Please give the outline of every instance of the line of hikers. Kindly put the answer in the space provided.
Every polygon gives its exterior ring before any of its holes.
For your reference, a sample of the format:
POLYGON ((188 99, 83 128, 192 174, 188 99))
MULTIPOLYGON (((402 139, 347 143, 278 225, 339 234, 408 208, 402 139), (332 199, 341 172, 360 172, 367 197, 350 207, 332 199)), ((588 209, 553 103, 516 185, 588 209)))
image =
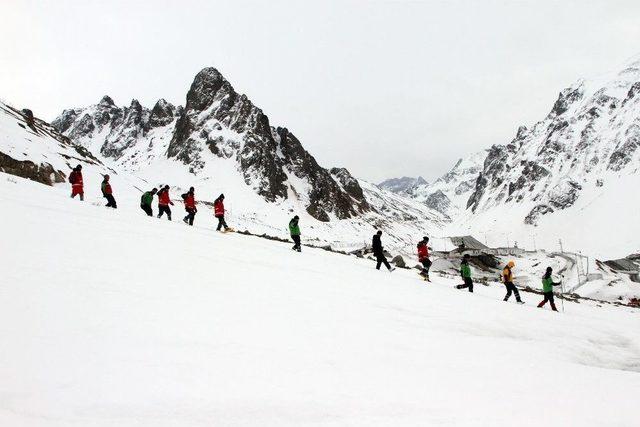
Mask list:
MULTIPOLYGON (((506 288, 507 292, 503 300, 507 302, 513 293, 517 303, 524 304, 521 298, 518 290, 514 283, 514 277, 512 269, 516 266, 514 261, 509 261, 503 270, 500 278, 506 288)), ((541 309, 548 301, 553 311, 558 311, 555 304, 553 290, 553 286, 560 286, 562 282, 554 282, 552 276, 553 270, 548 266, 542 280, 544 299, 538 305, 541 309)), ((417 244, 417 250, 418 260, 422 267, 419 273, 426 281, 430 281, 429 272, 432 263, 429 257, 429 238, 425 235, 422 240, 417 244)), ((457 289, 468 289, 469 292, 473 292, 474 287, 470 262, 471 258, 469 254, 464 254, 460 266, 460 275, 464 284, 455 285, 457 289)), ((382 231, 377 231, 372 240, 372 249, 377 262, 376 268, 378 271, 383 263, 391 273, 395 269, 391 266, 386 258, 381 241, 382 231)))
MULTIPOLYGON (((158 219, 166 214, 168 220, 172 220, 172 214, 170 206, 174 205, 170 198, 169 189, 169 185, 160 186, 160 190, 155 188, 142 194, 140 201, 140 208, 149 216, 153 216, 153 210, 152 205, 154 196, 158 196, 158 219)), ((197 212, 194 187, 190 187, 189 191, 181 195, 187 215, 183 219, 184 222, 192 227, 197 212)), ((72 186, 71 199, 79 195, 80 200, 84 200, 84 186, 82 172, 82 165, 77 165, 72 171, 69 176, 69 181, 72 186)), ((218 220, 217 232, 223 229, 227 231, 231 230, 225 220, 224 194, 221 194, 214 202, 214 215, 218 220)), ((106 207, 117 208, 117 205, 110 182, 110 175, 103 175, 103 180, 101 184, 101 190, 103 197, 107 199, 106 207)))
MULTIPOLYGON (((152 204, 154 196, 158 196, 158 219, 165 214, 170 222, 172 213, 170 207, 175 204, 170 200, 169 185, 163 185, 159 190, 155 188, 142 194, 139 207, 149 216, 153 216, 152 204)), ((513 293, 517 303, 524 304, 514 283, 512 270, 515 266, 514 261, 509 261, 502 271, 501 279, 507 290, 504 301, 508 301, 513 293)), ((429 272, 432 263, 429 256, 429 237, 425 236, 417 245, 418 262, 422 265, 420 274, 426 281, 430 281, 429 272)), ((554 300, 553 287, 562 284, 553 282, 552 275, 552 268, 548 267, 542 279, 544 299, 537 305, 542 308, 548 301, 553 311, 557 311, 554 300)), ((380 270, 381 265, 385 265, 390 273, 396 269, 390 265, 385 255, 381 239, 382 231, 378 230, 372 240, 372 248, 376 261, 376 269, 380 270)), ((194 187, 190 187, 189 191, 181 195, 187 215, 183 218, 183 222, 192 226, 197 212, 194 187)), ((473 281, 469 254, 464 254, 460 267, 460 274, 464 284, 456 285, 456 289, 468 289, 469 292, 473 292, 473 281)), ((69 181, 72 186, 71 199, 77 195, 84 201, 82 166, 78 165, 74 168, 69 177, 69 181)), ((225 221, 224 194, 220 194, 214 201, 214 215, 218 220, 217 231, 223 230, 227 231, 231 230, 225 221)), ((294 245, 291 249, 301 253, 301 235, 299 223, 299 216, 295 215, 289 222, 289 232, 294 245)), ((106 207, 117 208, 117 206, 109 180, 109 175, 104 175, 101 187, 102 194, 107 200, 106 207)))

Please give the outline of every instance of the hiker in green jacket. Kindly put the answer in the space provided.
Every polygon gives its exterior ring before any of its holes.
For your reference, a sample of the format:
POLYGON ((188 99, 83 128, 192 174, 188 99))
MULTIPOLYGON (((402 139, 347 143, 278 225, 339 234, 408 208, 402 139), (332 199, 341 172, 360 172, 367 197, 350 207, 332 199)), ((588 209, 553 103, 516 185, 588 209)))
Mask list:
POLYGON ((553 311, 558 311, 555 305, 554 298, 553 290, 553 286, 560 286, 561 282, 557 283, 553 282, 552 273, 553 271, 551 267, 547 267, 545 275, 542 278, 543 291, 544 295, 544 300, 539 303, 537 307, 541 308, 547 303, 545 302, 550 302, 551 307, 553 311))
POLYGON ((463 280, 465 284, 457 285, 456 288, 461 289, 468 288, 469 292, 473 292, 473 281, 471 277, 471 268, 469 264, 470 256, 469 254, 465 254, 461 263, 460 269, 460 273, 463 280))
POLYGON ((294 242, 294 247, 293 245, 292 250, 297 250, 295 251, 301 252, 301 245, 299 221, 299 216, 297 215, 290 220, 289 225, 289 229, 291 237, 294 242))
POLYGON ((140 206, 145 212, 148 216, 153 216, 153 213, 151 205, 152 205, 154 195, 157 193, 157 190, 158 189, 154 188, 150 191, 148 191, 144 193, 141 197, 141 202, 140 206))

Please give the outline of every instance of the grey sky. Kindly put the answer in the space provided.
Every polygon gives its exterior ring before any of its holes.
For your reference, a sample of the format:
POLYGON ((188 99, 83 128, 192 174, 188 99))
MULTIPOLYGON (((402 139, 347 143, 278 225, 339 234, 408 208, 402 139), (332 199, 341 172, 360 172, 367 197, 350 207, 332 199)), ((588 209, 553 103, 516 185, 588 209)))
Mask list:
POLYGON ((245 93, 270 116, 272 124, 289 127, 323 166, 344 166, 357 176, 374 181, 401 175, 421 175, 430 180, 447 171, 460 156, 495 144, 509 142, 519 124, 532 124, 548 113, 559 91, 579 78, 597 75, 613 68, 640 51, 640 1, 546 1, 524 2, 488 1, 365 2, 275 1, 255 2, 175 1, 0 1, 0 98, 16 106, 32 108, 37 115, 52 120, 62 109, 95 103, 107 93, 121 106, 135 97, 150 108, 159 97, 181 105, 194 75, 204 66, 216 66, 241 93, 245 93))

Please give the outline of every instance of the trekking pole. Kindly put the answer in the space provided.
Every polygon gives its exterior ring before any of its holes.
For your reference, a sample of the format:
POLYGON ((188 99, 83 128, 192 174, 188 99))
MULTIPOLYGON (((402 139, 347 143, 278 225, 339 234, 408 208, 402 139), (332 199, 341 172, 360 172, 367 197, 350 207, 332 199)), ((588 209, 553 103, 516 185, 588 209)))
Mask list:
POLYGON ((562 277, 561 286, 561 299, 562 311, 564 315, 564 297, 565 299, 564 292, 564 276, 560 276, 562 277))

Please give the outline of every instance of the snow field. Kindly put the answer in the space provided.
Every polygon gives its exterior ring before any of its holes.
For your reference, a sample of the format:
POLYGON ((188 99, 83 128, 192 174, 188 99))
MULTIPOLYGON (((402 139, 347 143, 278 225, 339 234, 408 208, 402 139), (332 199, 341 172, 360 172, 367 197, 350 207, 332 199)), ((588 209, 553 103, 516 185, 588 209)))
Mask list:
POLYGON ((540 297, 524 294, 525 306, 502 302, 503 287, 478 285, 474 294, 452 288, 458 281, 436 277, 427 285, 411 270, 375 271, 373 262, 307 248, 300 254, 290 251, 290 245, 236 234, 218 234, 209 211, 198 213, 194 228, 181 223, 183 208, 176 203, 173 222, 145 217, 135 203, 123 203, 117 211, 69 199, 66 188, 49 187, 0 173, 1 256, 0 319, 0 426, 71 426, 352 425, 470 425, 477 426, 580 425, 635 425, 636 400, 640 389, 640 334, 638 312, 630 309, 567 303, 565 315, 535 308, 540 297))

